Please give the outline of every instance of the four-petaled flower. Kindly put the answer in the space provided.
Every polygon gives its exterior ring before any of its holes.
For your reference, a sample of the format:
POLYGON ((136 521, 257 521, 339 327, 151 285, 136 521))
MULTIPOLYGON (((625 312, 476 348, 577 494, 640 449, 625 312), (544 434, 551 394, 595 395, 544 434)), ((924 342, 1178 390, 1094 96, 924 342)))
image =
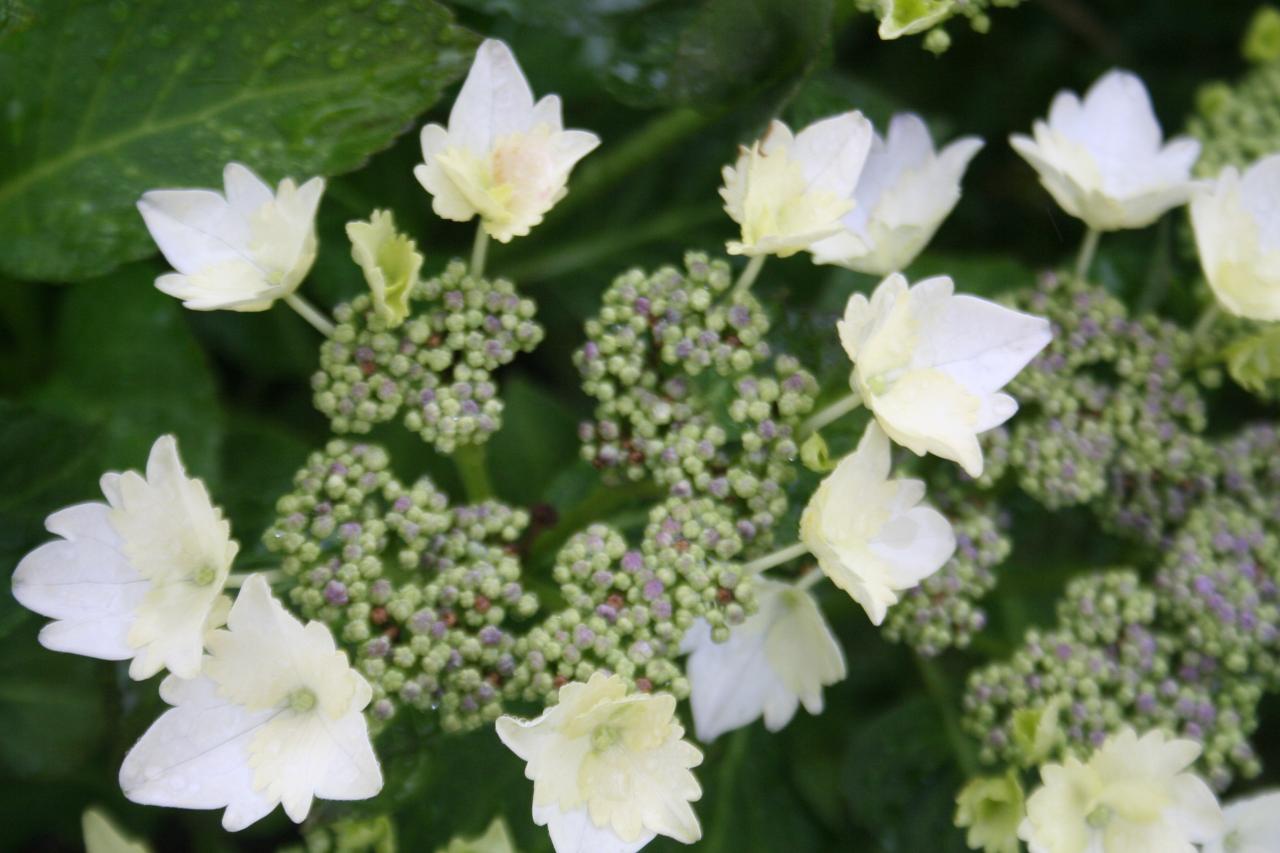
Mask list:
POLYGON ((893 116, 885 139, 876 134, 853 194, 854 208, 842 219, 843 231, 813 245, 814 262, 837 264, 856 271, 881 276, 904 270, 928 243, 960 198, 960 181, 970 161, 984 143, 976 137, 963 137, 937 152, 927 127, 920 117, 910 113, 893 116))
POLYGON ((984 458, 976 436, 1005 422, 1017 411, 1017 401, 1000 391, 1053 337, 1047 320, 1015 311, 969 295, 955 295, 952 279, 944 276, 929 278, 909 287, 905 277, 895 273, 880 283, 869 300, 861 294, 853 294, 837 327, 841 343, 854 365, 850 383, 891 439, 919 455, 930 453, 959 463, 971 477, 981 476, 984 458))
POLYGON ((495 726, 503 743, 527 763, 525 775, 534 782, 533 815, 536 824, 547 825, 557 853, 634 853, 660 833, 687 844, 700 839, 702 832, 690 803, 701 796, 701 788, 690 770, 702 762, 702 752, 683 739, 684 732, 675 715, 676 700, 670 694, 627 694, 626 683, 618 676, 597 672, 585 683, 572 682, 560 689, 557 704, 532 721, 502 716, 495 726))
POLYGON ((14 597, 27 608, 55 619, 40 631, 40 642, 49 649, 111 660, 132 659, 129 671, 131 678, 143 680, 165 668, 182 677, 194 677, 199 670, 206 631, 223 624, 230 601, 221 594, 238 546, 230 537, 230 529, 200 480, 186 477, 173 436, 162 436, 152 445, 145 476, 135 471, 104 474, 99 483, 108 502, 87 502, 67 507, 47 517, 46 528, 62 538, 42 545, 21 559, 12 579, 14 597))
POLYGON ((207 640, 209 653, 197 678, 167 677, 160 686, 161 697, 172 706, 147 731, 127 755, 120 771, 120 784, 128 799, 142 804, 201 809, 226 808, 221 824, 230 831, 242 829, 281 805, 294 822, 305 820, 314 798, 349 800, 371 798, 382 788, 382 777, 362 712, 371 699, 371 687, 336 648, 330 629, 317 621, 303 625, 274 598, 261 574, 248 578, 230 611, 227 630, 214 631, 207 640))
POLYGON ((560 97, 551 94, 534 103, 532 90, 507 44, 490 38, 480 45, 472 67, 450 113, 448 128, 435 124, 426 125, 420 134, 424 163, 415 167, 414 175, 433 198, 433 210, 444 219, 464 222, 478 215, 487 234, 502 242, 526 235, 566 193, 567 180, 575 163, 599 145, 599 137, 585 130, 563 130, 560 97))
POLYGON ((1147 227, 1169 209, 1186 203, 1192 190, 1191 170, 1199 155, 1199 142, 1186 136, 1163 143, 1162 132, 1143 81, 1129 72, 1112 70, 1097 81, 1082 100, 1071 91, 1060 91, 1053 101, 1047 122, 1038 119, 1033 126, 1034 139, 1017 133, 1009 138, 1014 149, 1036 169, 1043 185, 1065 212, 1084 221, 1092 229, 1107 231, 1147 227))
POLYGON ((684 638, 683 649, 691 653, 685 668, 691 687, 690 700, 698 739, 708 743, 723 733, 748 724, 762 716, 768 731, 778 731, 789 723, 801 702, 812 715, 823 712, 822 688, 842 680, 846 674, 844 654, 809 591, 763 578, 756 581, 757 612, 732 630, 727 641, 719 644, 712 639, 710 626, 702 619, 693 625, 684 638))
POLYGON ((231 162, 224 170, 225 195, 209 189, 154 190, 143 194, 137 206, 156 244, 177 273, 164 274, 155 281, 158 289, 183 301, 185 307, 195 310, 261 311, 294 292, 310 270, 316 255, 315 215, 326 183, 317 176, 298 187, 291 178, 283 179, 275 192, 247 167, 231 162))
POLYGON ((727 243, 729 254, 789 256, 809 249, 814 243, 841 232, 841 218, 853 208, 852 195, 870 148, 873 131, 871 124, 860 112, 854 111, 817 121, 794 135, 784 122, 773 120, 764 136, 749 148, 743 148, 735 164, 723 168, 724 184, 720 191, 727 212, 741 227, 741 240, 727 243))
POLYGON ((1241 173, 1233 167, 1224 168, 1215 182, 1194 193, 1190 207, 1192 223, 1201 264, 1207 281, 1219 303, 1233 315, 1264 321, 1280 321, 1280 211, 1275 202, 1280 195, 1280 153, 1259 160, 1241 173))
POLYGON ((1220 838, 1224 827, 1223 816, 1215 796, 1204 781, 1188 770, 1202 750, 1198 742, 1168 738, 1160 731, 1151 731, 1140 737, 1127 726, 1106 740, 1085 764, 1071 756, 1062 763, 1041 766, 1042 785, 1027 799, 1027 814, 1018 831, 1034 853, 1196 853, 1196 845, 1220 838))
POLYGON ((942 567, 952 555, 957 544, 950 522, 933 508, 920 504, 926 489, 919 480, 889 480, 891 461, 890 441, 875 422, 871 422, 854 452, 846 456, 819 486, 800 517, 800 537, 825 574, 864 608, 874 625, 881 624, 889 606, 897 602, 899 591, 912 588, 942 567))

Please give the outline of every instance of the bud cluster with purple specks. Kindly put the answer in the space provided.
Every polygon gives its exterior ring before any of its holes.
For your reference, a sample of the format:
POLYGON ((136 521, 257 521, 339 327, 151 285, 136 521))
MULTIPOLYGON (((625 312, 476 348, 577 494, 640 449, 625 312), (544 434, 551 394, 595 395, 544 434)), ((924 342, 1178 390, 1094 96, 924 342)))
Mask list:
POLYGON ((789 355, 774 356, 765 338, 770 324, 758 301, 748 293, 731 294, 728 264, 689 252, 682 270, 667 266, 649 275, 636 269, 619 276, 606 291, 599 314, 586 323, 587 342, 574 355, 586 392, 597 401, 595 420, 580 426, 583 456, 608 476, 636 481, 650 477, 677 499, 704 497, 733 510, 749 555, 768 549, 776 524, 789 507, 785 487, 794 476, 798 449, 794 436, 796 427, 813 406, 818 383, 789 355))
POLYGON ((289 598, 303 615, 327 623, 375 689, 370 712, 375 721, 388 720, 402 704, 438 711, 442 727, 452 731, 474 728, 497 719, 504 699, 524 693, 512 624, 532 616, 538 610, 538 598, 522 586, 520 562, 514 547, 528 524, 527 514, 493 501, 451 508, 446 497, 425 478, 407 488, 389 471, 387 452, 376 446, 335 440, 313 455, 295 477, 295 490, 278 500, 278 519, 264 536, 268 548, 283 555, 282 568, 293 581, 289 598))
POLYGON ((452 261, 440 276, 418 282, 411 293, 411 316, 400 326, 391 330, 373 310, 368 293, 335 308, 335 333, 320 348, 320 368, 312 378, 315 406, 328 417, 336 433, 367 433, 375 424, 390 420, 402 412, 404 425, 445 454, 460 446, 483 443, 501 424, 502 406, 492 374, 497 368, 512 361, 518 352, 529 352, 543 339, 544 329, 536 322, 534 301, 519 296, 510 280, 472 277, 461 261, 452 261))

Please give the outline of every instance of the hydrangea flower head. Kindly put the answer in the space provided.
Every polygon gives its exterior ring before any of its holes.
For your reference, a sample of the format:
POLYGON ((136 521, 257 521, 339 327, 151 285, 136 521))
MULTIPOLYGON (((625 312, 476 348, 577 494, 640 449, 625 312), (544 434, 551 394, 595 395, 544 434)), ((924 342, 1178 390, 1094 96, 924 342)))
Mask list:
POLYGON ((891 464, 890 444, 887 435, 874 422, 869 425, 856 450, 844 458, 821 483, 801 515, 800 538, 816 558, 822 571, 864 608, 874 625, 882 623, 889 607, 898 601, 898 592, 913 587, 942 567, 954 552, 956 543, 950 523, 938 511, 921 503, 926 488, 920 480, 889 480, 891 464))
POLYGON ((1106 740, 1085 764, 1071 756, 1062 764, 1048 764, 1041 767, 1042 785, 1027 800, 1027 816, 1018 831, 1034 853, 1196 853, 1197 845, 1220 838, 1224 825, 1221 809, 1208 785, 1188 769, 1202 750, 1195 741, 1168 738, 1157 730, 1140 737, 1127 726, 1106 740))
POLYGON ((156 244, 176 272, 160 276, 155 284, 162 292, 183 300, 184 306, 194 310, 262 311, 296 290, 309 271, 316 256, 315 216, 326 182, 316 177, 299 186, 290 178, 283 179, 275 191, 243 164, 229 163, 224 170, 224 193, 203 189, 155 190, 144 193, 137 206, 156 244))
POLYGON ((984 458, 976 436, 1005 422, 1017 411, 1017 401, 1000 391, 1052 338, 1048 321, 971 296, 955 294, 952 279, 942 276, 926 279, 911 287, 900 273, 883 279, 869 300, 861 294, 853 294, 837 327, 843 347, 854 364, 851 383, 889 437, 918 455, 930 453, 959 463, 971 477, 981 476, 984 458))
POLYGON ((773 120, 764 136, 749 148, 743 148, 735 164, 723 168, 724 184, 720 191, 728 215, 741 226, 741 240, 728 242, 729 254, 787 256, 810 249, 813 243, 841 232, 841 218, 853 208, 852 196, 874 136, 871 124, 860 112, 854 111, 817 121, 795 134, 782 121, 773 120))
POLYGON ((166 668, 182 677, 194 677, 199 671, 205 633, 224 621, 230 601, 221 594, 238 547, 220 510, 213 505, 201 480, 186 477, 173 436, 161 436, 152 447, 145 475, 135 471, 104 474, 100 484, 107 502, 88 502, 68 507, 48 517, 46 527, 61 538, 37 548, 21 560, 12 579, 14 597, 25 607, 54 619, 39 634, 45 648, 111 660, 132 659, 129 671, 132 678, 143 680, 166 668))
POLYGON ((1200 143, 1188 137, 1177 137, 1166 144, 1143 80, 1129 72, 1112 70, 1095 82, 1083 99, 1069 91, 1060 91, 1053 101, 1047 121, 1036 120, 1032 137, 1016 134, 1010 137, 1011 146, 1037 170, 1042 184, 1063 210, 1100 232, 1149 226, 1165 212, 1186 202, 1193 187, 1191 171, 1199 155, 1200 143))
POLYGON ((894 116, 884 139, 876 133, 853 195, 854 208, 842 218, 843 231, 813 245, 814 263, 832 263, 860 272, 882 276, 905 269, 924 248, 960 198, 960 182, 969 162, 984 144, 977 137, 965 137, 936 152, 927 126, 919 116, 906 113, 894 116))
POLYGON ((810 592, 764 578, 756 580, 757 612, 732 630, 726 643, 714 642, 709 624, 700 620, 687 632, 683 645, 691 653, 685 668, 692 688, 690 698, 698 739, 708 743, 725 732, 744 726, 762 716, 768 731, 778 731, 789 723, 801 703, 812 715, 823 712, 823 688, 844 679, 846 670, 843 653, 810 592))
POLYGON ((1280 208, 1275 204, 1280 192, 1280 153, 1261 159, 1242 172, 1231 166, 1224 168, 1215 182, 1194 194, 1190 208, 1197 249, 1206 279, 1219 303, 1233 315, 1264 321, 1280 321, 1280 208))
POLYGON ((142 804, 201 809, 224 808, 223 827, 232 831, 244 828, 282 804, 287 815, 297 823, 306 818, 314 798, 350 800, 372 798, 382 787, 382 774, 371 744, 363 711, 371 699, 372 688, 336 648, 331 631, 319 621, 303 625, 276 600, 260 574, 247 580, 229 614, 228 629, 211 633, 202 672, 192 680, 169 676, 161 685, 161 697, 172 706, 151 726, 125 758, 120 773, 120 785, 129 799, 142 804))
POLYGON ((444 219, 465 222, 478 215, 487 234, 502 242, 526 235, 567 192, 567 180, 575 163, 598 146, 600 138, 588 131, 563 129, 560 97, 551 94, 534 103, 532 91, 510 48, 499 40, 487 39, 480 45, 471 69, 450 114, 448 127, 428 123, 420 133, 424 162, 414 168, 415 177, 433 197, 433 210, 444 219))
POLYGON ((701 751, 683 739, 684 732, 675 715, 675 698, 669 694, 628 694, 623 678, 598 672, 585 683, 572 682, 561 688, 557 704, 532 721, 503 716, 497 722, 497 733, 505 745, 527 762, 525 773, 534 783, 533 816, 538 825, 547 825, 557 853, 582 850, 636 851, 659 833, 689 844, 701 838, 701 830, 690 802, 701 797, 701 789, 690 770, 702 762, 701 751))

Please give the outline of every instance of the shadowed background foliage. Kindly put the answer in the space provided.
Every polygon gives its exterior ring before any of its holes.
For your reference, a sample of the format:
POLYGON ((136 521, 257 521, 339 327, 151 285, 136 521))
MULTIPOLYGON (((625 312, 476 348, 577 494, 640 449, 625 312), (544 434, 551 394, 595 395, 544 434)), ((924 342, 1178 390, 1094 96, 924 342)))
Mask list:
MULTIPOLYGON (((1034 268, 1059 262, 1077 246, 1081 227, 1058 211, 1003 140, 1042 115, 1057 88, 1082 89, 1107 67, 1126 66, 1145 78, 1167 131, 1183 127, 1199 84, 1242 72, 1239 43, 1252 3, 1170 3, 1165 0, 1033 0, 1014 10, 995 9, 987 36, 956 26, 951 50, 936 58, 910 38, 884 44, 849 0, 324 0, 12 0, 0 5, 0 562, 6 572, 43 537, 42 517, 63 504, 93 498, 101 471, 140 466, 158 433, 176 432, 186 461, 230 514, 245 569, 270 560, 258 541, 295 469, 328 436, 326 420, 312 408, 308 383, 318 344, 314 331, 282 307, 262 314, 193 314, 150 286, 163 267, 132 204, 143 190, 164 186, 215 186, 225 161, 242 160, 270 180, 321 174, 331 179, 320 211, 320 256, 302 291, 325 309, 363 289, 342 225, 386 206, 426 252, 428 275, 469 249, 472 227, 438 220, 410 171, 420 159, 416 131, 426 119, 441 121, 480 35, 510 42, 537 93, 560 92, 569 126, 593 129, 604 142, 575 172, 568 196, 530 237, 491 249, 489 265, 538 299, 546 343, 503 373, 507 415, 489 450, 499 496, 518 504, 561 503, 596 475, 578 459, 574 425, 591 411, 569 357, 608 280, 629 266, 676 262, 686 247, 717 251, 733 230, 716 194, 720 167, 775 114, 796 124, 855 107, 881 125, 897 109, 921 111, 941 138, 977 133, 988 141, 968 174, 964 199, 912 273, 948 271, 963 290, 989 294, 1029 283, 1034 268)), ((951 826, 952 798, 961 781, 937 706, 957 702, 966 657, 952 653, 924 680, 903 650, 884 644, 842 594, 823 601, 849 656, 850 678, 828 691, 828 710, 770 737, 757 724, 712 744, 702 771, 703 850, 961 850, 964 844, 951 826)), ((0 597, 0 849, 79 850, 79 814, 95 802, 160 850, 272 850, 300 840, 280 813, 234 837, 220 832, 216 814, 142 809, 124 801, 114 779, 122 755, 159 709, 154 684, 129 683, 123 666, 50 653, 34 641, 40 619, 18 607, 6 590, 0 597)), ((528 818, 530 785, 490 731, 446 739, 404 724, 379 743, 389 776, 385 794, 358 812, 394 811, 403 850, 431 850, 458 832, 476 833, 503 811, 525 851, 550 847, 528 818)), ((757 290, 775 310, 785 341, 829 382, 838 379, 819 340, 841 298, 869 281, 797 258, 770 262, 757 290)), ((1021 616, 995 626, 995 643, 1015 641, 1027 623, 1045 618, 1061 584, 1016 573, 1070 562, 1111 560, 1106 543, 1088 544, 1087 521, 1064 515, 1046 540, 1034 527, 1015 527, 1008 595, 1021 616)), ((1151 294, 1177 316, 1187 306, 1167 285, 1189 262, 1176 251, 1177 216, 1154 230, 1108 238, 1097 269, 1105 282, 1151 294)), ((399 469, 429 472, 456 495, 454 472, 416 437, 386 431, 399 469)))

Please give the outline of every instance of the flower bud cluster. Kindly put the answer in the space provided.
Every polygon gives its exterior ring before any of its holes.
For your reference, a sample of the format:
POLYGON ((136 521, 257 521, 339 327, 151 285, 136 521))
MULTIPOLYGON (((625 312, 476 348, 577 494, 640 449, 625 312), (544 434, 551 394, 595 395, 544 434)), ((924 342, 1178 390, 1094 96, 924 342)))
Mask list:
POLYGON ((786 484, 794 475, 798 448, 794 436, 797 425, 812 408, 817 389, 816 380, 789 356, 774 357, 766 340, 769 323, 759 303, 749 293, 731 294, 728 264, 690 252, 683 272, 669 266, 649 275, 635 269, 618 277, 606 292, 600 313, 586 323, 587 341, 574 357, 586 392, 598 401, 595 420, 580 426, 584 457, 609 476, 633 480, 651 477, 678 499, 705 497, 732 510, 751 553, 768 547, 777 521, 787 510, 786 484))
POLYGON ((1196 387, 1183 378, 1181 368, 1192 349, 1190 335, 1174 325, 1153 317, 1131 318, 1122 303, 1099 287, 1047 274, 1035 290, 1019 299, 1019 307, 1048 317, 1054 326, 1054 342, 1009 385, 1023 408, 1009 433, 1008 459, 1023 490, 1051 509, 1092 503, 1107 526, 1151 543, 1160 542, 1185 515, 1208 483, 1204 472, 1210 445, 1200 436, 1206 422, 1206 406, 1196 387))
POLYGON ((1218 496, 1193 512, 1168 549, 1153 581, 1159 596, 1162 621, 1191 647, 1232 673, 1264 680, 1272 690, 1280 684, 1280 541, 1275 532, 1276 511, 1264 517, 1235 500, 1218 496))
POLYGON ((437 709, 444 729, 458 730, 478 727, 500 716, 503 699, 522 693, 517 671, 512 623, 535 614, 538 599, 523 587, 514 546, 528 523, 527 514, 492 501, 451 508, 445 496, 425 478, 406 488, 391 474, 387 452, 376 446, 335 440, 313 455, 295 477, 295 490, 278 500, 278 519, 264 537, 268 548, 282 554, 282 568, 294 583, 289 596, 302 615, 326 622, 375 689, 370 711, 375 720, 388 720, 400 705, 437 709))
POLYGON ((558 554, 553 575, 567 604, 535 628, 518 644, 518 655, 529 670, 527 699, 549 701, 566 681, 586 679, 600 668, 621 676, 642 692, 661 690, 683 698, 689 694, 689 684, 677 659, 683 636, 696 620, 705 619, 719 638, 727 639, 730 626, 739 624, 756 608, 751 578, 742 578, 734 559, 744 547, 738 524, 725 506, 711 499, 671 497, 653 508, 639 548, 630 548, 621 534, 606 525, 596 524, 569 540, 558 554))
POLYGON ((1258 678, 1233 674, 1178 629, 1163 625, 1161 594, 1142 585, 1134 571, 1115 570, 1073 580, 1059 604, 1057 626, 1050 631, 1029 630, 1023 646, 1007 662, 992 664, 971 674, 964 702, 966 728, 982 742, 982 759, 1020 765, 1037 763, 1039 758, 1023 754, 1025 742, 1014 735, 1017 712, 1057 709, 1059 737, 1055 751, 1083 757, 1124 724, 1144 729, 1159 728, 1200 742, 1205 749, 1198 763, 1206 778, 1221 790, 1237 775, 1255 776, 1261 768, 1248 739, 1257 726, 1256 707, 1263 690, 1258 678))
POLYGON ((1233 85, 1225 82, 1215 82, 1204 85, 1198 93, 1196 111, 1188 122, 1188 132, 1203 143, 1196 170, 1201 177, 1214 177, 1225 165, 1243 167, 1262 157, 1280 150, 1280 62, 1272 61, 1254 67, 1233 85))
POLYGON ((936 487, 931 485, 929 492, 931 502, 949 518, 956 538, 956 551, 950 560, 937 572, 903 594, 899 602, 889 610, 883 629, 886 638, 895 642, 904 642, 926 657, 936 656, 951 647, 966 648, 975 634, 985 627, 988 615, 978 602, 997 585, 994 569, 1009 555, 1012 543, 1006 534, 1008 520, 995 504, 981 495, 974 496, 971 486, 936 487))
POLYGON ((534 301, 520 297, 511 281, 472 277, 462 262, 455 260, 437 277, 418 282, 411 291, 409 320, 392 330, 374 310, 368 293, 335 308, 337 325, 331 338, 321 346, 320 368, 312 379, 315 406, 329 418, 335 433, 367 433, 375 424, 390 420, 402 412, 404 425, 445 454, 459 446, 484 442, 501 424, 502 407, 492 373, 520 353, 530 351, 542 340, 544 329, 534 320, 534 301))
MULTIPOLYGON (((950 5, 949 13, 935 24, 921 28, 912 26, 919 19, 934 15, 933 10, 944 5, 939 3, 931 4, 885 3, 881 0, 854 0, 854 5, 859 11, 879 17, 886 15, 896 16, 895 9, 900 8, 904 10, 901 19, 893 19, 894 30, 904 30, 909 33, 923 32, 922 43, 924 48, 933 54, 941 54, 948 50, 951 44, 951 37, 944 25, 951 17, 960 16, 967 18, 969 27, 976 33, 987 33, 991 27, 989 8, 1016 7, 1024 0, 955 0, 950 5)), ((886 27, 882 20, 881 35, 885 38, 886 27)))

